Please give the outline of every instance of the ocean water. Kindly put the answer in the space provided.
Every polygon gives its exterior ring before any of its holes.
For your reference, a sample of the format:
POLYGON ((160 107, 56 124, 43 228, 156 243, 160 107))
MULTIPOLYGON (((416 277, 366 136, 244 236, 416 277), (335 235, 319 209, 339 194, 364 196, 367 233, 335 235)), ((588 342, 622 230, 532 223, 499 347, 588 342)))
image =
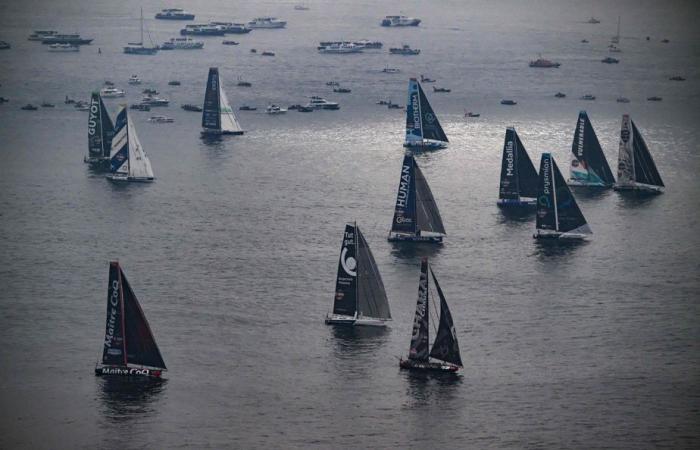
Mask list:
POLYGON ((268 14, 289 21, 286 28, 230 37, 241 45, 223 46, 220 37, 207 38, 204 50, 161 52, 153 57, 122 54, 120 47, 139 38, 139 9, 142 5, 147 29, 156 44, 176 35, 183 23, 152 20, 155 11, 170 5, 154 1, 25 1, 0 4, 0 38, 13 46, 0 52, 0 95, 10 99, 0 109, 0 448, 427 448, 698 448, 700 437, 699 215, 700 201, 700 34, 694 1, 305 1, 310 11, 293 10, 294 1, 189 1, 182 4, 202 22, 215 19, 242 21, 268 14), (586 108, 614 171, 621 115, 629 112, 647 141, 667 188, 663 195, 640 200, 609 192, 576 196, 594 234, 589 243, 562 247, 542 246, 533 240, 534 216, 506 217, 495 207, 505 126, 514 125, 537 167, 541 152, 552 152, 565 175, 577 114, 586 108), (404 113, 374 104, 379 98, 404 103, 408 77, 425 74, 453 92, 443 95, 423 86, 450 139, 449 148, 417 157, 441 210, 448 235, 443 246, 396 246, 387 242, 402 157, 404 113), (120 102, 139 102, 141 88, 154 87, 172 102, 167 109, 131 113, 158 180, 150 185, 114 186, 81 162, 86 150, 86 114, 62 103, 65 95, 84 100, 108 78, 127 91, 126 99, 105 100, 113 113, 120 102), (103 339, 108 260, 120 260, 149 321, 169 370, 166 382, 157 385, 101 379, 92 375, 103 339), (388 294, 394 320, 386 331, 332 329, 322 323, 332 301, 339 249, 345 222, 356 220, 371 246, 388 294), (458 378, 414 376, 399 370, 397 357, 408 352, 421 257, 428 255, 451 308, 465 366, 458 378), (218 66, 234 109, 248 103, 259 110, 237 114, 247 134, 207 144, 199 138, 200 115, 180 110, 179 104, 202 102, 208 67, 218 66), (35 28, 77 32, 96 40, 78 53, 57 54, 26 38, 35 28), (320 40, 379 39, 385 48, 356 55, 319 55, 315 49, 320 40), (305 103, 312 94, 341 102, 341 110, 267 116, 265 105, 305 103), (378 23, 388 13, 422 18, 418 28, 386 29, 378 23), (620 64, 601 64, 621 16, 620 64), (562 63, 560 69, 531 69, 526 64, 539 54, 562 63), (418 57, 389 56, 387 48, 405 43, 422 50, 418 57), (21 104, 55 102, 56 108, 22 112, 21 104), (334 79, 353 91, 336 95, 325 83, 334 79), (174 124, 147 123, 153 113, 174 117, 174 124), (136 88, 125 81, 137 73, 145 82, 136 88), (238 76, 253 83, 251 88, 235 87, 238 76), (517 106, 500 106, 502 97, 517 100, 517 106), (400 68, 398 75, 381 73, 386 66, 400 68), (464 119, 464 111, 480 112, 480 118, 464 119), (578 100, 589 92, 596 101, 578 100), (601 24, 584 23, 593 15, 601 24))

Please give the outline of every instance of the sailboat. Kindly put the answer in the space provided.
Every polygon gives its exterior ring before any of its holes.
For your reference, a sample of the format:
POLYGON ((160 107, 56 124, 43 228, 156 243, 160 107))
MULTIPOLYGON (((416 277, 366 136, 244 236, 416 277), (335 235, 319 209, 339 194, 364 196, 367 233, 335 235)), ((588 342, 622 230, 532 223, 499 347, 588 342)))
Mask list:
POLYGON ((146 155, 139 140, 133 123, 128 115, 126 106, 122 105, 117 115, 115 123, 115 132, 112 142, 110 157, 110 167, 111 173, 107 175, 108 179, 115 182, 153 182, 154 176, 150 161, 146 155))
MULTIPOLYGON (((129 54, 147 55, 151 55, 156 54, 160 47, 155 46, 151 43, 152 47, 145 47, 143 43, 143 11, 141 7, 140 28, 140 41, 135 43, 128 43, 128 45, 123 48, 124 53, 129 54)), ((149 39, 150 41, 150 34, 149 39)))
POLYGON ((538 238, 573 239, 581 240, 587 238, 592 233, 570 189, 567 185, 554 160, 550 153, 543 153, 541 158, 538 199, 537 198, 536 231, 533 237, 538 238))
POLYGON ((336 287, 332 313, 328 314, 325 320, 325 324, 346 325, 385 326, 386 322, 392 320, 387 297, 380 274, 368 244, 356 223, 348 223, 345 228, 338 266, 336 282, 336 287))
POLYGON ((630 117, 625 114, 622 118, 622 122, 619 147, 618 168, 618 181, 613 188, 619 191, 627 190, 658 194, 663 192, 664 184, 662 180, 643 137, 630 117))
POLYGON ((222 135, 226 134, 241 135, 244 133, 229 103, 221 82, 218 70, 215 66, 209 69, 208 79, 205 94, 202 121, 203 135, 222 135))
POLYGON ((501 169, 498 206, 503 207, 515 207, 534 206, 536 202, 538 179, 538 174, 525 148, 513 127, 508 127, 506 130, 501 169))
POLYGON ((427 182, 412 153, 407 151, 403 160, 391 230, 388 237, 388 241, 404 241, 441 243, 446 232, 437 205, 427 182))
POLYGON ((111 145, 112 139, 114 135, 114 126, 107 110, 103 102, 99 92, 92 92, 89 109, 88 128, 88 155, 84 157, 84 162, 96 166, 109 166, 111 145))
POLYGON ((141 376, 159 378, 167 369, 142 309, 118 262, 110 262, 105 336, 103 346, 102 360, 95 365, 95 375, 141 376))
POLYGON ((570 178, 568 182, 571 186, 604 187, 609 188, 615 183, 615 179, 587 114, 586 111, 580 111, 574 135, 572 146, 572 156, 570 168, 570 178))
POLYGON ((444 295, 432 269, 429 265, 428 259, 424 257, 421 262, 421 269, 418 294, 409 354, 407 359, 401 358, 399 364, 402 369, 406 369, 428 371, 455 372, 463 366, 461 359, 458 342, 451 314, 444 295), (429 282, 430 277, 433 281, 440 300, 440 314, 439 323, 432 349, 429 348, 429 337, 430 297, 429 282))
POLYGON ((404 147, 424 149, 430 150, 443 148, 447 146, 448 139, 427 99, 427 98, 420 84, 416 78, 410 78, 408 88, 408 98, 406 112, 406 134, 404 147))

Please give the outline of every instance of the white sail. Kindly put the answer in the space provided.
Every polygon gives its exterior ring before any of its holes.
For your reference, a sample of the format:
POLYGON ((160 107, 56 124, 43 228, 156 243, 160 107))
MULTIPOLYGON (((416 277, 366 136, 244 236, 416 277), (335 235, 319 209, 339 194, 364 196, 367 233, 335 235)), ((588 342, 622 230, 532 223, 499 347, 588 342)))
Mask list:
POLYGON ((149 159, 146 155, 137 136, 135 128, 129 116, 127 116, 128 125, 129 155, 129 176, 135 178, 142 179, 153 178, 154 176, 151 164, 149 159))
POLYGON ((240 133, 243 131, 230 105, 225 92, 223 89, 221 79, 219 81, 220 112, 221 131, 224 133, 240 133))
POLYGON ((622 119, 621 132, 620 136, 618 162, 618 186, 629 186, 634 184, 635 177, 634 168, 633 134, 629 115, 624 114, 622 119))

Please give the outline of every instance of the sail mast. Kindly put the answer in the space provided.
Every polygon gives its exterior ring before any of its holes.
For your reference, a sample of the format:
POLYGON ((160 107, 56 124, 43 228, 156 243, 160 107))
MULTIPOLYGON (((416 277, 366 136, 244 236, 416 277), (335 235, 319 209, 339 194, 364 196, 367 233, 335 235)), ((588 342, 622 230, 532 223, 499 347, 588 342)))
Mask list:
POLYGON ((418 113, 420 129, 421 143, 421 147, 424 147, 425 143, 425 140, 423 130, 423 120, 421 100, 421 95, 422 88, 420 84, 416 81, 418 88, 417 97, 418 95, 418 113))
POLYGON ((125 323, 124 300, 123 290, 124 292, 124 287, 122 277, 122 273, 121 268, 117 262, 118 274, 118 278, 120 299, 121 321, 123 352, 122 350, 125 367, 128 363, 127 356, 127 347, 126 340, 125 323))
POLYGON ((555 219, 555 230, 559 230, 558 208, 557 203, 557 199, 556 182, 554 174, 554 161, 555 160, 551 159, 550 170, 552 185, 553 203, 555 219))
POLYGON ((354 316, 357 318, 360 312, 359 308, 360 294, 360 285, 361 281, 360 277, 361 271, 359 265, 360 261, 359 254, 359 241, 358 230, 357 226, 356 221, 353 222, 354 236, 354 241, 355 251, 354 255, 357 262, 357 265, 355 269, 356 273, 356 278, 355 301, 355 312, 354 316))

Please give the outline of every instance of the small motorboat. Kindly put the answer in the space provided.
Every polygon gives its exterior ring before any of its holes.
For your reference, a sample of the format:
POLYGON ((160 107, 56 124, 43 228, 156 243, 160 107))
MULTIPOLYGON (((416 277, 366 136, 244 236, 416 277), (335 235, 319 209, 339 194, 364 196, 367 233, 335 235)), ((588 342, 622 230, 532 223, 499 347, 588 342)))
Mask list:
POLYGON ((387 108, 390 109, 395 109, 400 110, 405 108, 401 105, 390 102, 387 104, 387 108))
POLYGON ((464 117, 473 118, 480 117, 480 114, 469 111, 470 112, 465 112, 464 117))
POLYGON ((54 104, 47 102, 42 102, 40 106, 46 108, 54 108, 55 106, 54 104))
POLYGON ((157 89, 147 88, 142 91, 142 94, 149 95, 157 95, 160 93, 156 90, 157 89))
POLYGON ((681 76, 672 76, 674 77, 670 77, 669 80, 674 81, 684 81, 687 79, 681 76))
POLYGON ((85 101, 80 100, 75 102, 74 107, 76 110, 83 111, 88 111, 90 107, 89 103, 85 101))
POLYGON ((616 100, 616 102, 621 103, 628 103, 631 101, 628 98, 624 97, 618 97, 616 100))
POLYGON ((662 101, 662 97, 656 96, 652 96, 647 98, 648 101, 656 101, 654 102, 662 101))
POLYGON ((427 77, 425 77, 422 73, 420 76, 420 81, 426 83, 431 83, 436 81, 437 80, 427 77))
POLYGON ((554 96, 557 98, 565 98, 566 96, 566 94, 561 92, 557 92, 554 96))
POLYGON ((143 111, 150 111, 151 109, 149 105, 145 104, 131 104, 130 107, 130 109, 134 110, 143 111))
POLYGON ((243 87, 251 87, 252 85, 252 83, 247 81, 244 81, 239 78, 239 80, 236 85, 236 86, 243 87))
POLYGON ((4 97, 0 97, 0 104, 7 102, 9 102, 9 99, 8 99, 4 97))
POLYGON ((226 45, 233 45, 231 46, 239 45, 239 42, 238 42, 231 40, 225 40, 221 42, 223 43, 221 44, 226 45))
POLYGON ((343 88, 337 87, 333 89, 333 92, 338 93, 350 93, 351 91, 351 89, 347 88, 343 88))
POLYGON ((382 71, 384 73, 399 73, 400 71, 400 69, 396 68, 385 67, 382 71))
POLYGON ((451 89, 442 87, 439 87, 433 86, 433 91, 437 93, 439 92, 442 93, 447 93, 451 92, 451 89))
POLYGON ((184 104, 180 106, 183 110, 197 112, 202 112, 203 109, 199 106, 192 104, 184 104))
POLYGON ((107 86, 114 86, 114 83, 113 82, 109 80, 105 80, 104 85, 107 86))
POLYGON ((125 95, 125 91, 111 86, 109 86, 101 89, 100 93, 102 97, 107 98, 115 98, 124 97, 125 95))
POLYGON ((180 86, 181 84, 181 82, 177 80, 172 80, 168 82, 168 85, 173 86, 180 86))
POLYGON ((28 104, 25 105, 21 107, 22 110, 26 110, 31 111, 36 110, 39 108, 34 105, 28 103, 28 104))
POLYGON ((414 49, 409 46, 410 45, 404 44, 402 47, 392 48, 389 49, 390 54, 401 55, 417 55, 420 53, 420 49, 414 49))
POLYGON ((127 83, 133 85, 137 85, 141 84, 141 80, 136 74, 132 74, 129 79, 127 83))
POLYGON ((274 104, 270 104, 266 109, 266 113, 272 115, 283 114, 287 112, 287 109, 286 109, 274 104))
POLYGON ((542 58, 541 55, 537 59, 529 62, 529 67, 538 68, 556 68, 560 67, 561 63, 542 58))
POLYGON ((250 53, 257 53, 257 50, 255 48, 251 48, 253 49, 250 49, 250 53))
POLYGON ((516 101, 509 99, 504 99, 499 103, 502 105, 516 105, 517 103, 516 101))
POLYGON ((586 94, 582 96, 581 95, 580 100, 584 100, 591 101, 595 100, 596 98, 594 95, 590 94, 586 94))
POLYGON ((148 119, 149 122, 154 123, 173 123, 175 119, 165 116, 153 116, 148 119))
POLYGON ((391 104, 391 101, 389 100, 380 100, 375 103, 378 105, 387 105, 391 104))
POLYGON ((159 97, 154 95, 147 95, 142 98, 141 104, 145 104, 151 106, 151 107, 162 106, 164 107, 169 105, 169 100, 164 98, 159 97))
POLYGON ((297 112, 313 112, 314 110, 315 109, 307 106, 300 105, 296 108, 297 112))
POLYGON ((620 62, 618 59, 611 57, 607 57, 601 60, 602 63, 611 64, 616 64, 620 62))
POLYGON ((662 38, 661 43, 668 43, 671 41, 668 39, 663 39, 662 38))
POLYGON ((325 85, 330 86, 339 86, 339 82, 335 81, 329 81, 325 83, 327 84, 325 85))
POLYGON ((583 39, 579 42, 584 43, 588 43, 590 42, 586 39, 583 39))
POLYGON ((238 108, 240 109, 238 110, 243 111, 253 111, 257 110, 257 107, 247 106, 249 105, 244 105, 238 108))
POLYGON ((263 56, 275 56, 275 53, 271 51, 264 51, 260 54, 263 56))
POLYGON ((67 96, 66 95, 64 103, 67 104, 75 104, 76 101, 75 100, 70 98, 67 96))

